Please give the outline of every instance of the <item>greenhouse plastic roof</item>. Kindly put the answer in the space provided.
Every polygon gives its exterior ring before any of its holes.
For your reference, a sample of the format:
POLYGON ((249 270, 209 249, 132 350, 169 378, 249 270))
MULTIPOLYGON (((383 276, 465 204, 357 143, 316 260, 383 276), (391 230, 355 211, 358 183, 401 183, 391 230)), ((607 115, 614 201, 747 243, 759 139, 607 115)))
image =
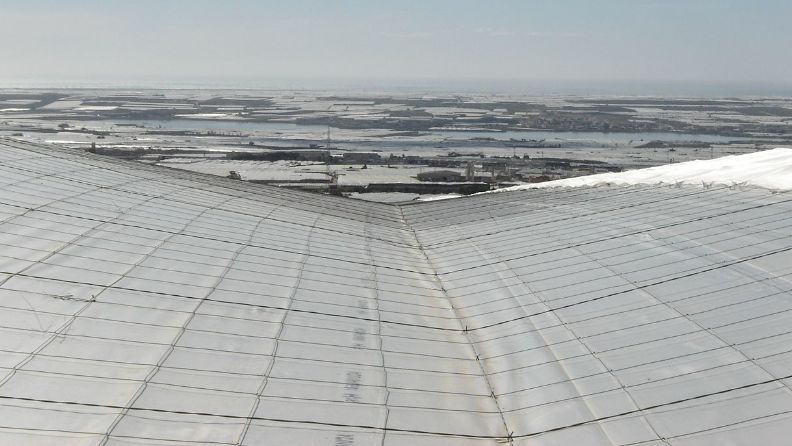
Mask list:
POLYGON ((715 159, 695 160, 621 172, 612 172, 516 186, 500 189, 492 192, 505 192, 533 188, 595 186, 605 184, 625 185, 671 183, 690 184, 706 186, 717 185, 733 185, 740 184, 756 186, 774 190, 792 190, 792 148, 776 148, 740 155, 730 155, 715 159))
POLYGON ((227 444, 232 445, 658 445, 787 444, 792 434, 792 195, 749 187, 668 185, 527 190, 410 205, 395 206, 303 193, 95 156, 81 152, 3 140, 0 144, 0 444, 49 445, 227 444))

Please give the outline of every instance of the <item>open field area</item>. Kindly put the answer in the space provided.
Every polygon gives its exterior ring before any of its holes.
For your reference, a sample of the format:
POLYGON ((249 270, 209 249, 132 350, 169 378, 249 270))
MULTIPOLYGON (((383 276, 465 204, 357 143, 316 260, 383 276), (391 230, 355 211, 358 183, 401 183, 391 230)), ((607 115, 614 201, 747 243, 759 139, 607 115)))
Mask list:
MULTIPOLYGON (((28 141, 53 143, 183 169, 225 176, 234 171, 244 180, 319 190, 338 184, 342 192, 365 198, 366 185, 378 184, 478 182, 496 186, 535 182, 751 152, 786 145, 792 141, 792 99, 767 97, 717 99, 559 96, 528 97, 497 95, 344 94, 330 91, 174 90, 127 91, 113 90, 16 90, 0 90, 0 135, 28 141)), ((409 194, 415 190, 392 190, 409 194)))

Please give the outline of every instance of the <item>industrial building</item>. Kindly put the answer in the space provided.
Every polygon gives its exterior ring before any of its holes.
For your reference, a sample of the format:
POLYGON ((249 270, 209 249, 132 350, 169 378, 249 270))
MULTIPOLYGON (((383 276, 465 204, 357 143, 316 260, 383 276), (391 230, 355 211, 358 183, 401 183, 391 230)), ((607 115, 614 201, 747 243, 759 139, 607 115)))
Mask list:
POLYGON ((19 445, 504 445, 656 445, 787 444, 792 435, 792 199, 789 192, 737 185, 643 185, 532 189, 397 206, 282 189, 104 157, 90 153, 0 139, 0 444, 19 445))

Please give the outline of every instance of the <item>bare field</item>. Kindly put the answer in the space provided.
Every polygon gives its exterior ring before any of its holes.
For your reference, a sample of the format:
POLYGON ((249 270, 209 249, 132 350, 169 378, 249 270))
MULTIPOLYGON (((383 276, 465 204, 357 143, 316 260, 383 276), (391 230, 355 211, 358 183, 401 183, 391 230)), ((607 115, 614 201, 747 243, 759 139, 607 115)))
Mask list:
POLYGON ((348 95, 319 91, 280 91, 158 90, 133 92, 116 90, 0 90, 0 135, 35 142, 54 143, 162 165, 224 176, 235 170, 243 179, 275 183, 328 182, 351 185, 418 182, 417 174, 434 170, 446 170, 462 174, 470 164, 476 179, 494 185, 561 178, 743 153, 787 145, 792 141, 792 98, 689 99, 558 96, 528 97, 497 95, 452 95, 442 96, 374 94, 348 95))

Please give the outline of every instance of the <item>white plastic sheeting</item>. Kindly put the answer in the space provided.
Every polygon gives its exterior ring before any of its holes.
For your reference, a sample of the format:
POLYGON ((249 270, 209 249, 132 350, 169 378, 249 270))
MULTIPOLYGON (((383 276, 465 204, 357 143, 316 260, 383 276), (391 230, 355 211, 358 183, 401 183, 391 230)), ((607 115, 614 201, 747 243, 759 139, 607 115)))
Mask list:
POLYGON ((778 148, 749 154, 726 156, 709 160, 697 160, 623 172, 599 174, 503 188, 492 192, 504 192, 536 188, 595 186, 605 184, 630 185, 643 184, 675 183, 707 186, 713 184, 724 185, 751 185, 776 190, 792 190, 792 148, 778 148))
POLYGON ((520 191, 398 207, 295 192, 98 157, 72 151, 0 141, 0 444, 136 445, 140 444, 483 445, 629 445, 786 444, 792 433, 792 347, 792 236, 792 195, 751 188, 642 186, 520 191))

